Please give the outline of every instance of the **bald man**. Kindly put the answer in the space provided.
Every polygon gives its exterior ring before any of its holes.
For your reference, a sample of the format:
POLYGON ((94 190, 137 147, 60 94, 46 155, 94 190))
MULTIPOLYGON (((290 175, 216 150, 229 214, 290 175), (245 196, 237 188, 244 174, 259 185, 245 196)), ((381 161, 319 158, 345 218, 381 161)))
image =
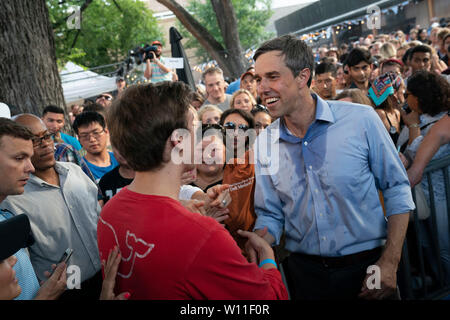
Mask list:
POLYGON ((24 188, 24 193, 20 195, 9 196, 1 203, 0 207, 16 214, 27 214, 30 220, 32 231, 36 241, 30 248, 30 259, 39 279, 44 280, 44 272, 48 270, 48 266, 58 263, 65 250, 69 248, 74 249, 73 254, 68 262, 68 283, 71 288, 81 288, 81 290, 67 290, 61 298, 73 298, 98 299, 101 289, 100 257, 98 253, 96 231, 100 209, 97 199, 97 187, 94 182, 87 177, 80 167, 72 163, 59 162, 54 159, 54 149, 52 136, 40 118, 30 114, 17 115, 14 120, 28 128, 33 133, 33 154, 31 161, 35 169, 24 188))

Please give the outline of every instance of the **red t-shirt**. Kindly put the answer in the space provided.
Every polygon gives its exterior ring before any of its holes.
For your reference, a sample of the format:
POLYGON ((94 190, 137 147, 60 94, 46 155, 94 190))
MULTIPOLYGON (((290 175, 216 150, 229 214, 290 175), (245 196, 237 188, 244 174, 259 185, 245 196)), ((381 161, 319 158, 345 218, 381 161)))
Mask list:
POLYGON ((101 213, 97 228, 100 257, 105 260, 115 245, 119 247, 122 257, 116 281, 116 294, 127 291, 131 293, 131 299, 287 299, 287 292, 278 269, 263 270, 253 263, 249 263, 242 255, 238 246, 226 230, 212 218, 189 212, 178 202, 168 197, 139 194, 131 191, 125 187, 105 205, 101 213))

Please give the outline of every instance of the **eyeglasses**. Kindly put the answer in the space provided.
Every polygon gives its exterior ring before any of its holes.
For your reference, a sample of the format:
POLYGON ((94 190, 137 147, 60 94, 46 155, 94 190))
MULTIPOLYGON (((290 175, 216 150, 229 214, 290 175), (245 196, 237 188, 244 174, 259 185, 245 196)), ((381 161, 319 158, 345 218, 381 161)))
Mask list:
POLYGON ((91 134, 94 138, 94 139, 98 140, 105 131, 103 130, 98 130, 88 133, 84 133, 79 135, 79 139, 85 141, 89 141, 91 136, 91 134))
POLYGON ((44 140, 47 142, 52 141, 54 134, 50 133, 47 133, 42 136, 43 137, 38 137, 36 136, 32 138, 33 147, 37 147, 41 145, 44 140))
MULTIPOLYGON (((236 124, 233 122, 228 122, 224 124, 224 128, 227 129, 237 130, 236 129, 236 124)), ((238 124, 238 129, 240 129, 244 131, 247 131, 249 128, 249 126, 244 124, 240 124, 239 126, 238 124)))
POLYGON ((108 101, 112 100, 112 97, 108 95, 100 95, 97 99, 103 98, 108 101))

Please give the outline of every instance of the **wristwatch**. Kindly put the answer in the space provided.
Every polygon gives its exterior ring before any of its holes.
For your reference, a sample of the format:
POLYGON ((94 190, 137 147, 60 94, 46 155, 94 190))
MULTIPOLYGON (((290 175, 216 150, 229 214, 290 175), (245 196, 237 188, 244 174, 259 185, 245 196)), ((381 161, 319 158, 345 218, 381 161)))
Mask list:
POLYGON ((410 125, 409 124, 408 128, 419 128, 420 126, 420 124, 419 123, 415 123, 410 125))

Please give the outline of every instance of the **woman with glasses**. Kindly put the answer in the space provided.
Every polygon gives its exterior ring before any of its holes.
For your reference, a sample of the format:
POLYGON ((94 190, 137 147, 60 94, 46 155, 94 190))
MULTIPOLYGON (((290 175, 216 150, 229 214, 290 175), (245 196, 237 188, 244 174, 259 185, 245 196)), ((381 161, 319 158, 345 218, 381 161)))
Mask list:
POLYGON ((256 104, 256 101, 254 97, 248 90, 244 89, 238 89, 233 95, 230 102, 230 108, 233 109, 239 109, 244 110, 248 112, 250 112, 256 104))
POLYGON ((259 135, 261 131, 271 124, 273 120, 268 110, 264 105, 258 104, 252 109, 251 113, 254 117, 255 123, 256 134, 259 135))
POLYGON ((223 175, 222 183, 230 185, 229 191, 232 201, 228 206, 229 212, 229 218, 224 221, 226 227, 237 243, 243 251, 246 240, 238 235, 237 230, 249 231, 253 228, 256 217, 254 210, 254 183, 255 171, 253 161, 253 154, 251 146, 256 135, 254 130, 255 124, 253 117, 250 113, 240 109, 230 109, 225 111, 222 115, 220 123, 225 128, 226 142, 226 163, 223 175))

